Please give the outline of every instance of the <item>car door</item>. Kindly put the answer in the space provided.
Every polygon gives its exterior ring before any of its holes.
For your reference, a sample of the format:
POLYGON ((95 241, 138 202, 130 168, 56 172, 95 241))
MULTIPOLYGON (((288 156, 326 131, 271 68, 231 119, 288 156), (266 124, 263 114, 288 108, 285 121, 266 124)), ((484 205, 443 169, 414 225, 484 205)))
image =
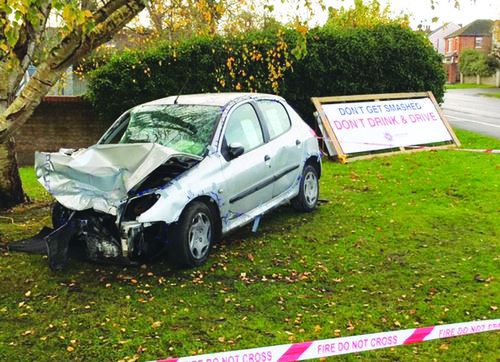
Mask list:
POLYGON ((270 162, 274 180, 273 187, 273 198, 288 190, 298 180, 301 170, 301 166, 303 159, 303 148, 301 142, 300 137, 293 128, 289 115, 284 106, 279 102, 275 100, 259 100, 257 104, 266 131, 269 136, 269 142, 268 140, 270 162))
POLYGON ((273 179, 270 161, 269 148, 265 141, 263 130, 254 107, 250 102, 240 105, 230 113, 224 132, 221 152, 223 156, 221 167, 225 182, 223 197, 233 218, 252 211, 272 198, 273 179), (243 154, 231 154, 230 147, 234 149, 241 147, 238 152, 243 154))

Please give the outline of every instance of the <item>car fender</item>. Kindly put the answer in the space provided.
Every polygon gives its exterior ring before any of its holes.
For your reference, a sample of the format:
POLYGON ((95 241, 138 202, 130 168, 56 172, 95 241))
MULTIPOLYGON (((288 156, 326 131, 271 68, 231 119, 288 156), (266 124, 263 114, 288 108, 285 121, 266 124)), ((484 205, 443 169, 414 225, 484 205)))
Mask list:
POLYGON ((137 217, 137 221, 142 223, 163 221, 168 224, 178 221, 182 212, 190 202, 201 197, 207 197, 216 203, 222 215, 225 208, 225 202, 220 196, 220 191, 224 184, 220 171, 220 159, 218 155, 214 154, 208 156, 196 166, 181 175, 162 188, 153 192, 159 196, 158 201, 147 211, 137 217), (210 180, 205 182, 203 180, 210 180))

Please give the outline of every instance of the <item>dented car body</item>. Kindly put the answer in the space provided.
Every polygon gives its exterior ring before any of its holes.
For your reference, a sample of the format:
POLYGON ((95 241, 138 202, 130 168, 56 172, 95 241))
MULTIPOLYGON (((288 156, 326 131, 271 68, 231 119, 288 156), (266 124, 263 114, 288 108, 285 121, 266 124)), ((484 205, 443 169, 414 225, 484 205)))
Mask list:
POLYGON ((61 150, 57 153, 36 152, 35 167, 38 180, 58 200, 52 215, 54 230, 43 236, 47 246, 51 266, 57 268, 65 265, 70 248, 90 260, 126 264, 134 264, 167 252, 173 262, 183 266, 194 267, 205 263, 214 242, 232 230, 259 219, 264 213, 291 200, 295 208, 308 212, 315 209, 319 192, 318 180, 321 174, 321 154, 314 133, 284 99, 272 95, 248 93, 223 93, 217 94, 184 95, 166 98, 140 105, 124 113, 94 146, 81 150, 61 150))

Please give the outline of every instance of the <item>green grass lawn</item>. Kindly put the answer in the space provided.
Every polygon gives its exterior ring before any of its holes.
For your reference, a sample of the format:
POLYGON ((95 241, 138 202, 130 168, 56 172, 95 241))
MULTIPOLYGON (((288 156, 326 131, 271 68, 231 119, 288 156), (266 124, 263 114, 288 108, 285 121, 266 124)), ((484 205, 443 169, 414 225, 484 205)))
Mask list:
POLYGON ((484 96, 496 98, 500 98, 500 92, 492 92, 490 93, 481 93, 482 96, 484 96))
POLYGON ((479 88, 483 88, 487 89, 491 88, 495 88, 495 86, 493 85, 478 84, 472 83, 459 83, 455 84, 446 84, 445 87, 447 89, 462 89, 479 88))
MULTIPOLYGON (((469 89, 473 88, 488 89, 492 89, 496 88, 495 86, 491 85, 482 85, 466 83, 464 84, 447 84, 445 85, 445 89, 469 89)), ((500 98, 500 92, 488 92, 486 93, 480 93, 480 95, 490 97, 496 98, 500 98)))
MULTIPOLYGON (((320 182, 322 203, 316 212, 309 214, 296 213, 289 205, 265 215, 256 234, 246 227, 222 241, 215 249, 207 265, 195 270, 172 270, 164 260, 134 268, 93 264, 72 260, 64 271, 50 271, 46 257, 0 250, 0 361, 28 360, 142 361, 306 341, 460 322, 500 318, 500 155, 440 150, 357 161, 344 165, 325 160, 323 176, 320 182)), ((496 361, 500 353, 500 332, 489 332, 338 357, 338 360, 451 361, 477 360, 496 361)), ((22 169, 22 178, 33 203, 0 214, 0 239, 3 244, 36 233, 45 224, 50 224, 50 199, 36 183, 32 170, 22 169)), ((457 130, 463 148, 500 149, 500 141, 457 130)))

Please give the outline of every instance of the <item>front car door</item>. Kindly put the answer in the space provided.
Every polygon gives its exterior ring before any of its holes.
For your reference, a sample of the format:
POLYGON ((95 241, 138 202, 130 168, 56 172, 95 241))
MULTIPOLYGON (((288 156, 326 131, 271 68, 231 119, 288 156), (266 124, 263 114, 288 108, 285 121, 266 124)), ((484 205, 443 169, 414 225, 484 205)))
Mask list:
POLYGON ((223 156, 222 161, 222 170, 225 180, 225 185, 221 196, 230 212, 227 219, 237 218, 243 215, 254 217, 248 214, 267 202, 272 198, 273 182, 269 151, 259 119, 253 105, 249 102, 238 106, 230 113, 224 132, 221 152, 223 156), (243 146, 243 153, 236 157, 228 152, 229 146, 243 146))

